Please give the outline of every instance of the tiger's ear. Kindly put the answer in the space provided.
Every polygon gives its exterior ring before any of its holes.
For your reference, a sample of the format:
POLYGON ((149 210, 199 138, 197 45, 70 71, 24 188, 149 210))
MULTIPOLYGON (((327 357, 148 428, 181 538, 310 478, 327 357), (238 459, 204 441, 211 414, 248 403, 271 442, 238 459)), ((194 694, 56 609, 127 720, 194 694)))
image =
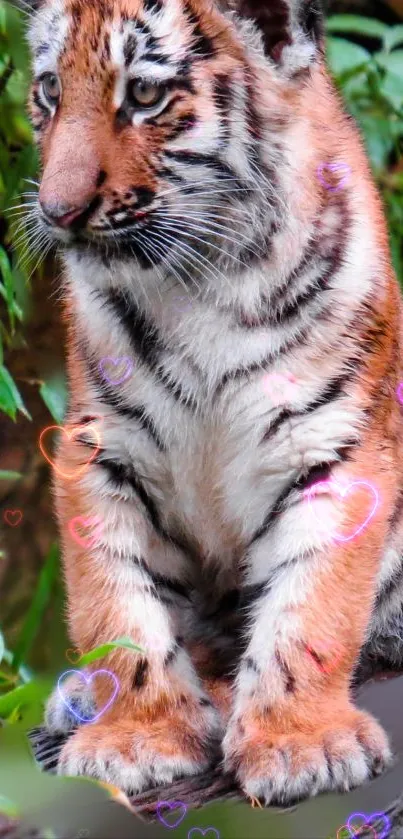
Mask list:
POLYGON ((241 17, 253 20, 258 27, 262 35, 266 54, 290 76, 309 68, 323 53, 323 41, 324 37, 323 22, 323 0, 235 0, 235 7, 237 12, 241 17))

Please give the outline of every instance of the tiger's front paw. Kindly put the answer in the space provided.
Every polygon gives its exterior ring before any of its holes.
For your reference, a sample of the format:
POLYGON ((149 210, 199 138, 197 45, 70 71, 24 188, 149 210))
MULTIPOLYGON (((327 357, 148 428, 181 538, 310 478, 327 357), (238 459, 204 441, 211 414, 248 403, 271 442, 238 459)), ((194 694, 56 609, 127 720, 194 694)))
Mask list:
POLYGON ((317 730, 296 729, 286 733, 278 733, 270 722, 270 717, 263 721, 241 719, 236 722, 232 721, 224 739, 225 767, 227 771, 234 771, 243 790, 248 797, 260 800, 267 805, 271 803, 288 804, 298 799, 313 796, 323 791, 347 791, 363 783, 384 770, 390 763, 392 758, 386 734, 376 721, 368 714, 348 706, 344 711, 338 712, 333 722, 323 725, 318 714, 317 730))
POLYGON ((220 740, 222 732, 218 715, 213 706, 183 711, 177 709, 162 717, 149 716, 140 721, 133 716, 120 718, 116 716, 108 724, 106 718, 95 723, 85 725, 75 732, 61 750, 57 770, 59 774, 79 776, 84 775, 115 785, 127 793, 138 793, 145 789, 162 784, 168 784, 183 776, 195 775, 204 771, 217 760, 220 740))
POLYGON ((45 713, 45 726, 52 735, 67 735, 85 720, 95 717, 96 709, 90 685, 74 674, 65 679, 62 693, 57 687, 52 693, 47 703, 45 713))

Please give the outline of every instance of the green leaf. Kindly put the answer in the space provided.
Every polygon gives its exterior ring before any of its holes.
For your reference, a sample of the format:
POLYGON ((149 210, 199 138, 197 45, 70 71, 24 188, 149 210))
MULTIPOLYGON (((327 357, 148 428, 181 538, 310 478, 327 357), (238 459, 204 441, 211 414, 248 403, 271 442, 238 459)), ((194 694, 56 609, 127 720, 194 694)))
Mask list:
POLYGON ((3 696, 0 696, 0 717, 4 719, 8 717, 16 708, 41 702, 45 699, 49 692, 49 688, 48 684, 38 679, 27 684, 19 686, 10 691, 3 696))
POLYGON ((21 662, 26 659, 41 624, 43 615, 51 597, 54 582, 58 568, 59 552, 57 546, 53 545, 50 550, 40 573, 35 592, 21 630, 21 632, 16 644, 12 664, 13 668, 16 669, 20 666, 21 662))
POLYGON ((14 288, 13 277, 11 267, 7 253, 1 245, 0 247, 0 269, 4 282, 4 286, 6 293, 6 299, 9 316, 12 329, 14 328, 14 314, 13 310, 14 288))
POLYGON ((369 65, 371 61, 371 54, 362 47, 342 38, 336 38, 330 37, 327 42, 327 54, 329 65, 331 70, 336 76, 340 76, 348 72, 355 71, 369 65))
POLYGON ((388 27, 384 35, 383 41, 385 50, 389 51, 399 44, 403 43, 403 24, 398 24, 392 27, 388 27))
POLYGON ((381 83, 380 88, 382 94, 396 112, 403 111, 403 89, 402 78, 395 73, 387 71, 381 83))
MULTIPOLYGON (((30 668, 22 664, 18 669, 17 673, 21 681, 25 683, 29 683, 33 678, 33 674, 30 668)), ((13 655, 11 651, 6 648, 4 655, 4 659, 9 666, 12 667, 13 655)))
POLYGON ((381 117, 375 114, 367 113, 360 114, 360 126, 364 134, 365 144, 374 170, 378 172, 382 170, 387 164, 389 156, 393 148, 394 140, 391 129, 391 118, 381 117))
POLYGON ((403 50, 396 50, 390 53, 385 53, 381 52, 375 53, 374 58, 379 66, 380 66, 385 70, 400 76, 400 80, 402 81, 403 67, 403 50))
POLYGON ((66 389, 64 380, 56 377, 50 381, 42 383, 40 387, 40 393, 53 418, 55 419, 58 424, 62 423, 66 408, 66 389))
POLYGON ((19 473, 14 471, 8 470, 0 470, 0 480, 14 480, 21 479, 22 475, 19 473))
POLYGON ((17 806, 14 802, 7 798, 3 795, 0 795, 0 814, 5 815, 10 819, 16 819, 20 815, 17 806))
POLYGON ((129 637, 123 636, 111 642, 108 642, 95 648, 81 656, 77 661, 77 665, 83 667, 107 655, 108 653, 117 648, 126 648, 142 654, 144 650, 133 642, 129 637))
POLYGON ((6 413, 14 419, 17 410, 20 410, 28 419, 32 419, 26 408, 19 392, 11 376, 7 370, 3 365, 0 365, 0 408, 6 413))
POLYGON ((350 14, 340 14, 329 17, 326 24, 328 32, 334 32, 353 33, 362 36, 384 39, 386 33, 388 29, 387 25, 376 19, 358 15, 350 14))

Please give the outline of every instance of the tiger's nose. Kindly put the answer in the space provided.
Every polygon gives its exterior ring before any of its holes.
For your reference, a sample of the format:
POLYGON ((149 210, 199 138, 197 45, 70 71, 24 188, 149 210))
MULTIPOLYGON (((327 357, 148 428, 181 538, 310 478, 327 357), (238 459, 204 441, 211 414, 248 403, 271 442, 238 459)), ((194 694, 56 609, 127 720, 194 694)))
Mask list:
POLYGON ((68 207, 66 204, 57 202, 53 203, 45 201, 40 199, 40 203, 44 216, 52 225, 63 229, 67 229, 73 226, 82 226, 88 220, 89 212, 91 212, 94 199, 93 199, 78 207, 68 207))

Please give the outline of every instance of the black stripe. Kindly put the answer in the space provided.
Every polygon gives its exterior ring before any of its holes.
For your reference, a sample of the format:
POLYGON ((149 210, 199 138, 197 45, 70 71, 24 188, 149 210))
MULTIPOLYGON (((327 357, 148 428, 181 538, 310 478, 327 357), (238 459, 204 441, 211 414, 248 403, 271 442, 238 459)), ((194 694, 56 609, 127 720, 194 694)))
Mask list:
POLYGON ((251 656, 247 656, 244 660, 243 664, 246 669, 251 670, 257 675, 261 672, 256 662, 251 656))
POLYGON ((192 26, 192 38, 191 51, 189 56, 189 60, 192 61, 195 59, 207 59, 213 57, 215 52, 212 40, 202 29, 200 21, 196 13, 192 8, 188 0, 184 0, 183 6, 187 20, 192 26))
POLYGON ((140 477, 135 472, 134 467, 109 458, 105 450, 102 448, 92 462, 97 465, 105 469, 108 473, 109 479, 113 481, 119 490, 126 481, 129 485, 138 496, 146 511, 150 522, 157 533, 162 538, 189 555, 195 556, 195 552, 191 545, 186 540, 176 533, 172 533, 165 529, 162 524, 160 514, 156 504, 143 485, 140 477))
POLYGON ((49 110, 42 102, 37 91, 33 91, 32 97, 33 101, 36 106, 43 114, 46 119, 50 118, 50 114, 49 110))
MULTIPOLYGON (((274 436, 282 425, 291 418, 301 417, 313 413, 316 409, 336 400, 344 394, 343 387, 352 379, 354 374, 343 373, 343 374, 328 381, 320 394, 311 402, 301 410, 283 409, 269 427, 262 438, 261 443, 266 442, 274 436)), ((348 361, 346 366, 349 366, 348 361)))
POLYGON ((137 40, 136 36, 132 33, 130 33, 127 38, 124 44, 123 49, 123 54, 125 67, 128 68, 134 59, 136 53, 137 47, 137 40))
POLYGON ((178 402, 183 406, 193 410, 197 410, 197 402, 194 397, 184 393, 182 387, 179 383, 172 382, 168 375, 161 368, 161 355, 168 350, 159 334, 157 328, 153 325, 133 302, 128 302, 124 295, 115 290, 110 290, 106 298, 106 302, 114 311, 117 318, 127 334, 134 351, 169 393, 178 402))
POLYGON ((162 535, 166 536, 165 532, 162 526, 158 510, 154 501, 148 493, 142 483, 140 478, 136 473, 132 465, 127 465, 118 461, 109 459, 105 450, 101 450, 97 455, 94 462, 108 471, 109 476, 120 489, 124 483, 128 483, 140 499, 147 512, 149 518, 155 530, 162 535))
POLYGON ((136 665, 135 672, 133 677, 132 686, 133 689, 138 689, 144 685, 147 679, 147 675, 149 667, 148 659, 141 659, 136 665))
MULTIPOLYGON (((193 152, 189 151, 175 151, 165 150, 165 156, 177 162, 196 165, 204 165, 213 170, 226 181, 230 177, 233 186, 239 190, 243 191, 245 198, 251 191, 251 187, 237 176, 233 169, 213 155, 193 152)), ((217 183, 217 188, 220 182, 218 178, 217 183)))
POLYGON ((160 436, 155 424, 153 417, 148 413, 143 405, 137 406, 129 406, 123 399, 120 393, 113 388, 101 375, 98 365, 91 359, 89 347, 81 338, 78 348, 90 374, 93 382, 97 390, 99 398, 102 402, 115 410, 117 414, 128 419, 137 421, 142 430, 146 431, 153 440, 159 450, 164 451, 165 445, 160 436))
POLYGON ((230 140, 229 119, 231 114, 232 104, 232 100, 231 77, 226 73, 220 73, 215 76, 213 84, 213 99, 220 116, 220 136, 221 144, 224 148, 230 140))
POLYGON ((339 457, 331 461, 313 466, 309 471, 290 482, 284 489, 273 506, 267 514, 261 526, 259 527, 250 540, 249 547, 255 543, 258 539, 267 534, 277 519, 277 516, 284 512, 288 509, 288 501, 293 494, 298 493, 291 507, 300 502, 300 497, 303 492, 318 482, 329 480, 332 467, 341 462, 345 462, 349 459, 351 451, 358 442, 354 440, 347 440, 343 445, 338 448, 337 453, 339 457))
POLYGON ((397 498, 393 509, 389 518, 389 525, 391 533, 401 522, 401 520, 403 513, 403 488, 401 488, 397 498))
POLYGON ((163 4, 162 0, 143 0, 143 9, 148 12, 152 14, 160 12, 163 8, 163 4))
MULTIPOLYGON (((189 112, 177 118, 174 125, 169 131, 166 139, 171 141, 176 138, 181 134, 194 128, 197 122, 196 118, 194 113, 189 112)), ((175 104, 172 99, 170 104, 175 104)), ((164 112, 164 116, 167 112, 168 108, 164 112)))
POLYGON ((169 651, 166 655, 164 659, 164 666, 167 667, 176 659, 179 651, 178 647, 175 646, 174 648, 169 651))
POLYGON ((268 593, 270 589, 270 582, 266 580, 262 582, 245 586, 241 591, 240 604, 240 609, 247 609, 253 606, 260 598, 268 593))
POLYGON ((296 682, 295 677, 292 673, 288 665, 281 656, 278 650, 275 650, 275 656, 276 660, 282 672, 285 679, 285 687, 286 693, 294 693, 296 688, 296 682))
POLYGON ((152 570, 148 565, 143 558, 135 556, 131 558, 131 562, 136 565, 150 578, 156 589, 165 588, 172 593, 180 596, 188 600, 189 600, 189 591, 187 587, 181 583, 152 570))

